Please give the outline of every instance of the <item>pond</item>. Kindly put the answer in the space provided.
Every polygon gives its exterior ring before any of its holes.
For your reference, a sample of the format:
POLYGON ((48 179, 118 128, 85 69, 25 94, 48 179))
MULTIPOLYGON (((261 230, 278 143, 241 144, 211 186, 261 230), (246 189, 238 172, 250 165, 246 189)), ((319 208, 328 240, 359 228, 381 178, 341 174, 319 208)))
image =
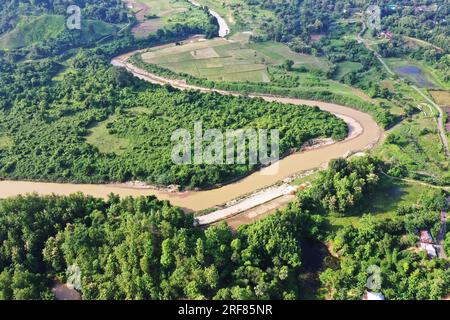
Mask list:
POLYGON ((416 66, 408 65, 409 66, 404 66, 396 68, 395 69, 398 73, 405 77, 416 84, 421 87, 430 88, 436 88, 436 85, 434 83, 427 79, 426 75, 423 73, 422 69, 416 66))

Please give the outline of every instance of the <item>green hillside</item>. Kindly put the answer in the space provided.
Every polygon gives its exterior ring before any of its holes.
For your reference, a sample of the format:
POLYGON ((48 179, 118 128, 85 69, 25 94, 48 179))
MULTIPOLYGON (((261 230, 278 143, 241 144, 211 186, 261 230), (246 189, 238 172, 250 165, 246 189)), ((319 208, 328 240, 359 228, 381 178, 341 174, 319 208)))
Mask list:
MULTIPOLYGON (((0 37, 0 49, 15 49, 24 47, 43 42, 47 40, 56 38, 65 31, 65 18, 61 15, 53 15, 48 14, 37 17, 23 17, 15 29, 0 37)), ((83 38, 88 42, 95 40, 110 34, 116 30, 116 27, 106 22, 95 20, 86 20, 82 26, 81 32, 83 33, 83 38)))

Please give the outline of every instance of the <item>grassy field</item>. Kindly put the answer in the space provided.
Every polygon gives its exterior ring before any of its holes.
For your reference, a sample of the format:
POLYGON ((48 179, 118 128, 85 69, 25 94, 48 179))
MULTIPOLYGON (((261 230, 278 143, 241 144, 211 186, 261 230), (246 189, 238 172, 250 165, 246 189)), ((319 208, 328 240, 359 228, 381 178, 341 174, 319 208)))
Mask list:
MULTIPOLYGON (((54 39, 65 30, 65 17, 60 15, 44 15, 37 17, 23 17, 14 30, 7 33, 0 38, 0 48, 5 49, 15 49, 39 43, 49 39, 54 39)), ((93 20, 82 20, 81 31, 83 35, 83 39, 87 42, 99 39, 113 33, 116 29, 116 27, 110 24, 101 21, 93 20)))
POLYGON ((4 150, 10 148, 12 145, 13 147, 13 142, 8 136, 0 134, 0 150, 4 150))
POLYGON ((106 120, 96 124, 95 126, 91 128, 90 133, 87 137, 86 140, 87 143, 98 148, 101 153, 114 153, 118 155, 122 154, 129 146, 129 141, 126 139, 118 137, 109 133, 108 124, 112 122, 116 119, 116 116, 111 116, 106 120))
POLYGON ((406 120, 389 132, 390 135, 395 135, 397 142, 392 144, 386 142, 374 149, 374 154, 388 162, 404 165, 412 175, 435 179, 435 180, 444 177, 449 176, 450 164, 445 158, 442 144, 437 131, 436 123, 433 117, 434 110, 423 104, 422 111, 411 120, 406 120))
POLYGON ((429 188, 429 187, 414 183, 409 183, 385 177, 383 177, 380 183, 380 187, 377 191, 363 199, 360 205, 351 209, 345 216, 331 215, 327 216, 327 221, 331 229, 334 230, 350 225, 357 226, 363 214, 370 214, 381 220, 386 219, 396 219, 395 211, 399 206, 406 205, 410 205, 416 203, 419 195, 429 188))
POLYGON ((158 65, 180 73, 186 73, 198 77, 218 81, 229 81, 270 82, 267 67, 280 65, 287 59, 291 59, 295 63, 294 67, 303 65, 309 69, 326 71, 329 67, 325 61, 316 57, 293 52, 286 45, 270 42, 249 44, 246 34, 235 34, 230 40, 221 39, 201 40, 177 46, 152 49, 142 55, 144 62, 158 65))
POLYGON ((34 17, 22 18, 21 20, 14 30, 9 32, 0 38, 0 48, 7 49, 14 49, 37 43, 55 37, 65 29, 65 20, 63 16, 57 15, 43 15, 38 17, 34 17))
POLYGON ((362 69, 363 68, 362 64, 357 62, 346 61, 337 64, 337 70, 333 78, 336 80, 340 80, 346 75, 351 72, 356 72, 362 69))

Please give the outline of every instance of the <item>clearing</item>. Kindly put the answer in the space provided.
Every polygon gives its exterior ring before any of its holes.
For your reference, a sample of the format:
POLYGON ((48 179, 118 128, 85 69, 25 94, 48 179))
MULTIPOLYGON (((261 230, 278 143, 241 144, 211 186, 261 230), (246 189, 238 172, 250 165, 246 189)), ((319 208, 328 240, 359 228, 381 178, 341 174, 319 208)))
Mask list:
POLYGON ((134 12, 135 16, 139 23, 131 29, 132 32, 136 38, 142 38, 148 36, 148 34, 162 28, 167 23, 166 18, 168 17, 188 10, 189 5, 186 1, 176 0, 125 0, 126 6, 134 12))
POLYGON ((97 123, 93 128, 92 126, 90 134, 87 136, 86 141, 87 143, 98 148, 99 152, 107 154, 108 153, 114 153, 118 155, 123 154, 129 146, 129 142, 127 139, 118 137, 110 133, 108 129, 108 124, 113 122, 118 116, 112 115, 107 120, 97 123))

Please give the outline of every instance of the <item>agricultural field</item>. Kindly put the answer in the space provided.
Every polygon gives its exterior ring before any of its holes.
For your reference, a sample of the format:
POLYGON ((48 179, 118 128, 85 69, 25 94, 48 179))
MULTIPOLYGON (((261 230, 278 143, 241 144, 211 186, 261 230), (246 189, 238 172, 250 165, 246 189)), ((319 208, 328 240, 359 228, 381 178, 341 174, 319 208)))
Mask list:
POLYGON ((441 106, 445 106, 450 107, 450 92, 446 91, 429 91, 433 98, 436 103, 441 106))
POLYGON ((434 110, 426 105, 422 105, 420 114, 416 115, 411 119, 405 121, 393 129, 389 131, 388 136, 385 142, 374 150, 374 154, 378 156, 385 161, 407 169, 410 177, 430 182, 445 183, 450 177, 449 173, 450 165, 449 161, 445 157, 441 141, 437 131, 436 123, 434 117, 434 110))
POLYGON ((163 27, 167 21, 167 17, 183 12, 188 11, 189 5, 185 0, 127 0, 125 2, 127 7, 135 13, 135 17, 139 22, 139 24, 133 27, 131 31, 138 38, 146 37, 149 33, 154 32, 163 27))
POLYGON ((267 68, 262 57, 254 50, 241 45, 241 43, 237 42, 228 41, 224 39, 214 39, 210 40, 199 41, 181 46, 171 47, 156 51, 151 51, 143 54, 142 58, 145 62, 158 65, 180 73, 186 73, 197 77, 206 78, 210 80, 227 81, 269 82, 269 77, 267 72, 267 68))
POLYGON ((429 92, 432 96, 435 102, 442 107, 444 112, 446 116, 445 121, 445 126, 447 134, 450 140, 450 92, 446 91, 429 91, 429 92))
POLYGON ((202 39, 178 46, 149 49, 146 53, 142 54, 142 58, 146 63, 155 64, 179 73, 184 73, 209 80, 237 82, 241 81, 256 82, 270 82, 268 71, 268 66, 278 66, 288 59, 294 61, 294 67, 301 66, 314 70, 327 70, 328 66, 324 60, 311 56, 294 52, 284 45, 271 42, 263 43, 248 43, 248 35, 240 33, 235 35, 229 40, 219 38, 208 40, 202 39))
POLYGON ((328 62, 323 58, 316 57, 311 55, 303 54, 294 52, 287 46, 281 43, 268 41, 266 42, 260 42, 250 43, 249 47, 257 51, 261 55, 262 55, 267 62, 273 65, 280 65, 287 59, 292 60, 294 63, 293 68, 297 68, 303 66, 310 70, 321 70, 326 73, 329 69, 328 62))

